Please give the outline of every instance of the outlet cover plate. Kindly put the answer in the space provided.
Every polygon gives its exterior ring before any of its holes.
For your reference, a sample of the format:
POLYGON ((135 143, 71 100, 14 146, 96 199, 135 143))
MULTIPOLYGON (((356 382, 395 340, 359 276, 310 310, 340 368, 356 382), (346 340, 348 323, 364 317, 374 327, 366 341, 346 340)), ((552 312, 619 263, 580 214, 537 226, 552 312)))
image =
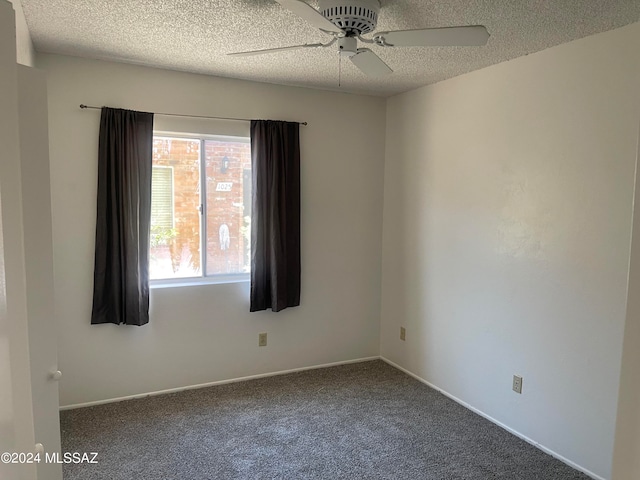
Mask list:
POLYGON ((258 346, 263 347, 263 346, 267 346, 267 333, 260 333, 259 335, 259 339, 258 346))
POLYGON ((512 388, 515 393, 521 394, 522 392, 522 386, 523 380, 522 376, 517 375, 513 375, 513 384, 512 388))
POLYGON ((405 327, 400 327, 400 340, 405 341, 406 337, 406 331, 405 327))

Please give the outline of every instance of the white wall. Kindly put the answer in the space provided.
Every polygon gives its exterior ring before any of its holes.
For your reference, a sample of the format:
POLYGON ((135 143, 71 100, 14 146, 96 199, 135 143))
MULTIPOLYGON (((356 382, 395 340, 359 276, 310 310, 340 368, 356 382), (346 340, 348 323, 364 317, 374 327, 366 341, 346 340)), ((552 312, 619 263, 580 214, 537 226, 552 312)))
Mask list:
POLYGON ((391 98, 387 106, 387 128, 384 214, 381 354, 472 406, 599 476, 610 477, 626 301, 635 161, 640 115, 640 23, 573 42, 391 98), (511 391, 512 374, 524 376, 523 395, 511 391), (399 341, 400 325, 407 327, 407 342, 399 341))
POLYGON ((35 51, 20 0, 7 0, 12 3, 15 11, 16 37, 16 54, 17 62, 26 66, 34 66, 35 51))
POLYGON ((613 480, 637 480, 640 476, 640 376, 638 372, 640 365, 640 297, 637 293, 640 289, 640 193, 638 189, 640 182, 640 172, 636 164, 634 215, 630 264, 627 310, 618 406, 617 427, 616 431, 613 468, 613 480))
MULTIPOLYGON (((60 320, 58 336, 60 366, 65 375, 60 384, 61 405, 69 405, 249 375, 378 355, 379 330, 385 103, 383 99, 247 82, 45 54, 38 61, 48 78, 54 243, 55 301, 60 320), (90 324, 92 288, 99 112, 79 110, 80 103, 162 112, 307 121, 310 126, 301 128, 302 186, 302 305, 279 313, 265 312, 249 314, 249 283, 156 289, 151 292, 151 324, 141 327, 90 324), (269 332, 269 346, 257 348, 258 332, 269 332)), ((232 133, 240 127, 247 133, 248 123, 183 122, 187 131, 211 126, 211 132, 232 133)), ((175 129, 176 121, 156 116, 156 129, 175 129)))

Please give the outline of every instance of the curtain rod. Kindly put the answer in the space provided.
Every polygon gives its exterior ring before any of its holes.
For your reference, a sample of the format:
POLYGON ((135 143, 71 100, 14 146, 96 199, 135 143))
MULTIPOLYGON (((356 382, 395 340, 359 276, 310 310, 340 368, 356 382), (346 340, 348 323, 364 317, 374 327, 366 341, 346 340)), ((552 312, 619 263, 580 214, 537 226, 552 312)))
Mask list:
MULTIPOLYGON (((163 113, 154 113, 154 115, 170 116, 179 117, 197 118, 206 119, 214 119, 236 121, 245 121, 249 122, 252 119, 236 118, 227 117, 207 116, 193 115, 185 114, 163 113)), ((102 107, 90 106, 84 104, 80 104, 80 109, 92 109, 101 110, 102 107)), ((303 126, 307 126, 309 124, 306 122, 291 122, 293 123, 297 123, 303 126)))

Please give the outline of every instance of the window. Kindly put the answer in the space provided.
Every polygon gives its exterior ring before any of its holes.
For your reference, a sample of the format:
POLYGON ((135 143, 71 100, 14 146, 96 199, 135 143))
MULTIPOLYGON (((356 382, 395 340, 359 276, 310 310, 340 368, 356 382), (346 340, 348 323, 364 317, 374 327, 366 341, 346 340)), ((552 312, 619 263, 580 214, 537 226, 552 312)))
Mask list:
POLYGON ((153 149, 150 269, 150 279, 163 280, 209 277, 213 279, 245 278, 250 270, 251 152, 249 138, 164 136, 154 135, 153 149))

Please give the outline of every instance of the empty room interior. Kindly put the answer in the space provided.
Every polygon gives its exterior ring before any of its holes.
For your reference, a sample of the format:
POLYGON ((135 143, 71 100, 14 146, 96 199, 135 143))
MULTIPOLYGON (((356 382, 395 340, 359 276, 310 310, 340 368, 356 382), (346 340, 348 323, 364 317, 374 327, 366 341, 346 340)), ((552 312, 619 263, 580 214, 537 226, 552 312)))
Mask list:
POLYGON ((640 212, 635 208, 640 124, 640 1, 542 0, 525 2, 473 0, 0 0, 0 480, 250 479, 371 479, 640 480, 640 212))

